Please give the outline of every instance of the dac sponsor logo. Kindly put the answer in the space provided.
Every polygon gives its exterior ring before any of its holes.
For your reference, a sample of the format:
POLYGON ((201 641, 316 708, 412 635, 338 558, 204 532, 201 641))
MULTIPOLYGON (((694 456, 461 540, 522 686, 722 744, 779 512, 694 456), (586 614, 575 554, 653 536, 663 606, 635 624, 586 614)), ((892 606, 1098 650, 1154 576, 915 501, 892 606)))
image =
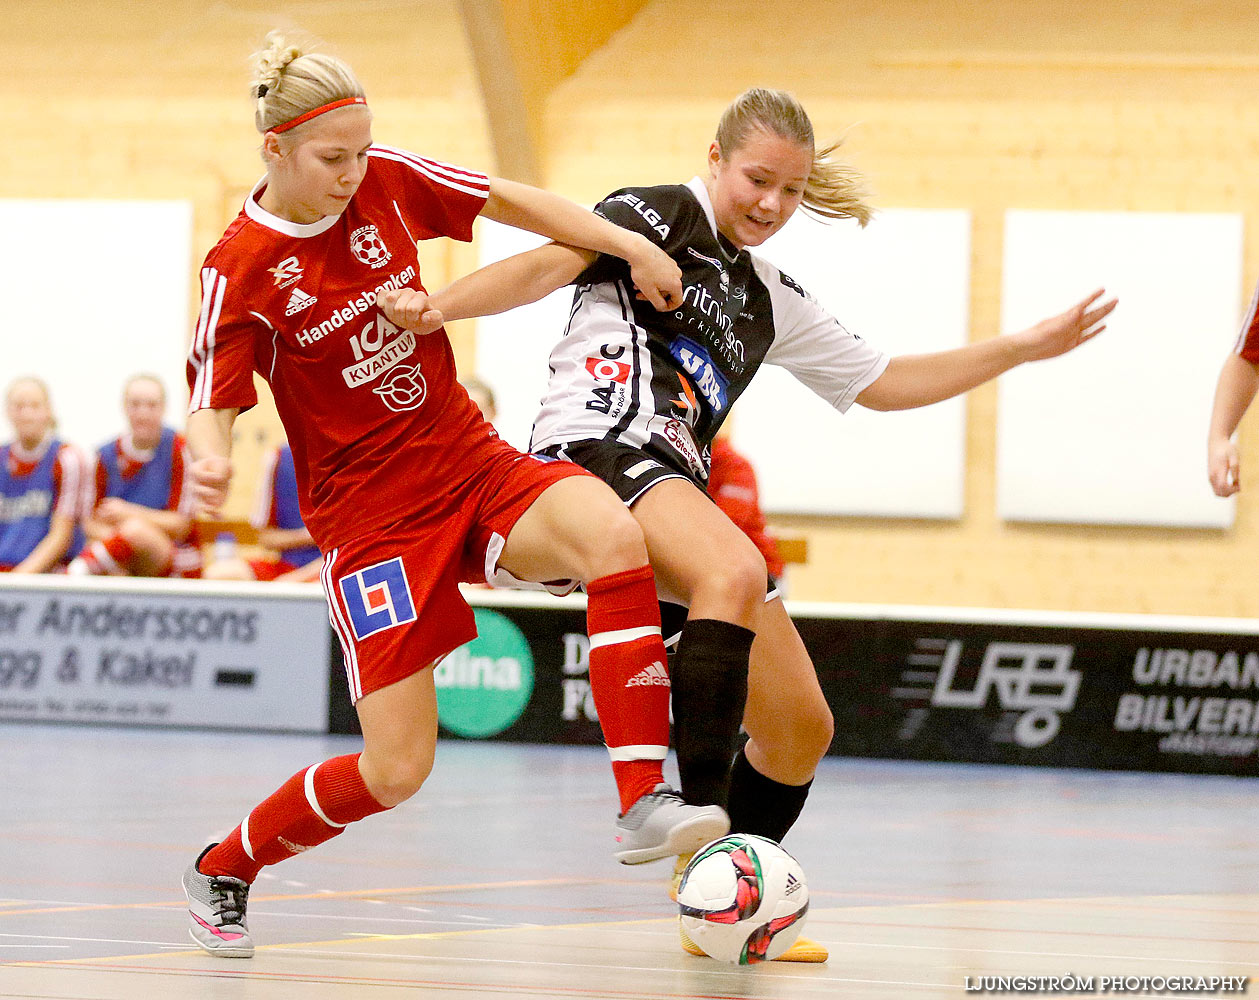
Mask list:
MULTIPOLYGON (((1060 713, 1073 710, 1083 674, 1070 668, 1075 648, 1069 645, 1010 642, 988 642, 977 672, 969 687, 957 683, 964 645, 961 640, 917 639, 914 653, 908 657, 908 669, 901 673, 902 686, 893 690, 893 696, 905 700, 926 699, 933 708, 983 710, 994 693, 999 707, 1009 715, 1010 729, 993 732, 994 741, 1010 740, 1026 748, 1044 747, 1056 737, 1060 728, 1060 713)), ((910 739, 925 716, 920 716, 901 732, 901 739, 910 739)))
POLYGON ((612 415, 613 411, 620 413, 628 399, 628 384, 632 369, 630 365, 619 360, 626 352, 624 344, 613 348, 605 344, 600 347, 599 356, 587 358, 585 364, 586 369, 593 379, 606 384, 596 385, 591 391, 591 398, 585 402, 586 409, 596 411, 606 415, 612 415))
POLYGON ((393 369, 380 386, 374 388, 373 392, 380 396, 390 410, 400 412, 416 409, 422 405, 426 396, 426 384, 419 365, 411 366, 402 365, 393 369))
POLYGON ((354 634, 360 641, 377 632, 412 622, 417 618, 401 558, 397 557, 374 565, 339 579, 338 585, 348 610, 354 634))
POLYGON ((592 358, 586 358, 585 366, 589 374, 597 381, 607 381, 625 384, 628 380, 631 373, 631 367, 626 363, 605 358, 592 358))
POLYGON ((375 269, 385 266, 391 258, 391 253, 386 246, 375 225, 367 225, 356 230, 351 234, 350 248, 355 258, 361 262, 375 269))
POLYGON ((280 288, 286 288, 295 283, 303 277, 303 270, 296 256, 289 256, 267 271, 273 275, 274 284, 280 288))
POLYGON ((534 661, 527 641, 518 627, 503 615, 487 608, 474 608, 478 637, 450 654, 433 668, 440 724, 449 731, 468 738, 485 738, 497 735, 510 727, 520 718, 529 702, 534 686, 534 661))

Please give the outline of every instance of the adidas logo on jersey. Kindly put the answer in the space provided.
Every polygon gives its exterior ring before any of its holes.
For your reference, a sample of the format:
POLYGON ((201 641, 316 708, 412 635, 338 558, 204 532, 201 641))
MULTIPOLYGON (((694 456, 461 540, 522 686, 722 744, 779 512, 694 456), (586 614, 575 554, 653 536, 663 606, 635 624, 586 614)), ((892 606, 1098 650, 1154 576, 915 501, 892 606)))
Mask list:
POLYGON ((305 293, 299 288, 294 288, 288 301, 285 311, 286 316, 290 317, 314 305, 317 301, 317 297, 305 293))
POLYGON ((655 661, 625 682, 625 687, 638 686, 670 686, 669 674, 666 668, 659 661, 655 661))

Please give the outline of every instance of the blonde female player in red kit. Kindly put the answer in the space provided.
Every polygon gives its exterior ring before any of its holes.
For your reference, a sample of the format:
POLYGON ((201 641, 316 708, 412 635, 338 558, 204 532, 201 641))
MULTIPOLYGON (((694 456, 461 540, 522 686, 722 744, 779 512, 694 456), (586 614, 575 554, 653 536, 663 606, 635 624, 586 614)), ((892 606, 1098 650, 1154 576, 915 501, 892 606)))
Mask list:
POLYGON ((254 94, 266 173, 201 268, 203 302, 188 365, 191 400, 187 429, 196 497, 205 512, 220 509, 228 489, 230 433, 236 414, 255 404, 254 371, 268 380, 294 453, 306 525, 325 556, 322 578, 364 736, 363 752, 327 760, 298 773, 248 815, 227 838, 205 850, 185 873, 192 936, 207 952, 247 958, 254 950, 246 920, 247 891, 260 870, 336 836, 349 824, 390 808, 413 796, 431 772, 438 729, 432 663, 475 636, 474 618, 456 586, 472 565, 482 582, 580 580, 586 584, 594 693, 620 796, 616 856, 625 863, 648 861, 698 847, 729 828, 722 808, 689 806, 663 782, 661 767, 668 744, 668 689, 655 588, 642 532, 610 488, 575 465, 522 455, 500 440, 458 383, 451 347, 442 330, 422 337, 388 322, 376 305, 379 296, 402 289, 421 290, 415 241, 443 236, 468 241, 477 214, 626 260, 640 294, 662 309, 681 299, 680 269, 649 241, 545 192, 373 143, 364 92, 347 65, 327 55, 305 54, 274 34, 257 58, 254 94))

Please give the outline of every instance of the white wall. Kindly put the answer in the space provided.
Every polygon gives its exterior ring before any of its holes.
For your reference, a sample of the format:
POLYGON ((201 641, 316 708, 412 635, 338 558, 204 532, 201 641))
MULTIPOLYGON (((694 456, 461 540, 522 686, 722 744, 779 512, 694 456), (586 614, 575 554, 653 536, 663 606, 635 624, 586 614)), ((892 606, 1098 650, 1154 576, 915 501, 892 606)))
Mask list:
POLYGON ((999 515, 1014 520, 1204 527, 1231 525, 1235 505, 1211 494, 1205 470, 1205 437, 1218 371, 1236 336, 1241 308, 1242 216, 1217 214, 1009 212, 1006 217, 1002 329, 1009 333, 1058 312, 1101 285, 1120 300, 1102 335, 1064 358, 1023 366, 1003 376, 1000 383, 997 470, 999 515))
MULTIPOLYGON (((181 428, 188 399, 183 370, 189 334, 192 205, 183 201, 0 200, 0 334, 0 380, 6 385, 17 376, 35 374, 49 383, 61 436, 89 450, 122 431, 121 393, 124 380, 136 371, 156 374, 166 382, 168 395, 167 421, 181 428)), ((6 420, 2 437, 12 437, 6 420)))

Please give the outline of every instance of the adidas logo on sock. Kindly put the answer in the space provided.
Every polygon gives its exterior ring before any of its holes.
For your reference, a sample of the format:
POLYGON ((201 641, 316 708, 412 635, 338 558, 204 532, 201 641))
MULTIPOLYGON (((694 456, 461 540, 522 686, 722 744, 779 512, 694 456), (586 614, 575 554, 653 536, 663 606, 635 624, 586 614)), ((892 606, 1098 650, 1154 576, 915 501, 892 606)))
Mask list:
POLYGON ((625 685, 626 688, 633 686, 670 686, 669 673, 660 661, 655 661, 628 680, 625 685))
POLYGON ((790 873, 788 873, 784 895, 789 896, 800 888, 801 884, 800 880, 790 873))
POLYGON ((300 288, 295 287, 292 292, 286 307, 285 314, 290 317, 301 311, 314 305, 317 301, 317 297, 304 293, 300 288))

